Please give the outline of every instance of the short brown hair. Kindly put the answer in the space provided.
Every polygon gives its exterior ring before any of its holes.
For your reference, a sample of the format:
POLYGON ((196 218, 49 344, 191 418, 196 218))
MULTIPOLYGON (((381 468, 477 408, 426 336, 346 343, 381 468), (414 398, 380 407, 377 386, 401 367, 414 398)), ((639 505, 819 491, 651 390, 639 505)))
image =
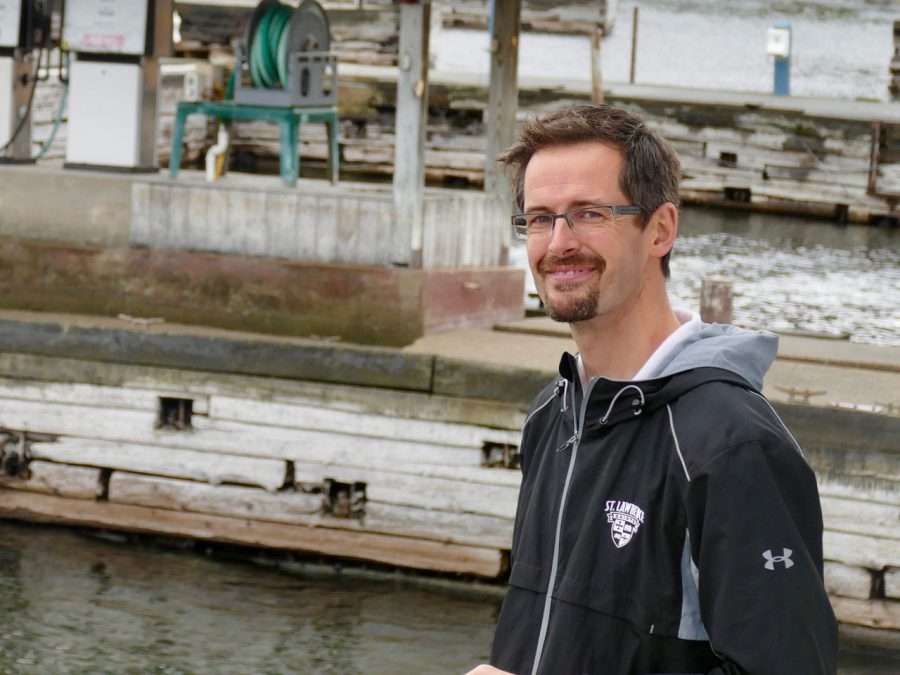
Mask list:
MULTIPOLYGON (((621 109, 604 105, 599 106, 583 105, 563 109, 540 116, 527 122, 522 130, 518 141, 499 157, 499 161, 513 170, 517 205, 521 210, 524 205, 524 176, 528 163, 536 152, 549 147, 594 141, 602 142, 616 148, 624 155, 624 165, 619 180, 620 188, 631 203, 641 208, 641 225, 645 227, 655 209, 667 202, 679 206, 680 163, 674 151, 667 142, 647 127, 639 117, 621 109)), ((664 276, 669 277, 669 253, 660 260, 664 276)))

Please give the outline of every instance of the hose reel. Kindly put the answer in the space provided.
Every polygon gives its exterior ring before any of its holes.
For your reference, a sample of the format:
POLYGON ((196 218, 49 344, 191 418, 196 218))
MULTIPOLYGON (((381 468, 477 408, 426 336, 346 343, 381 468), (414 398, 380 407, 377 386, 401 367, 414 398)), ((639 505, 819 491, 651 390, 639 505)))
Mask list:
POLYGON ((337 60, 330 50, 331 40, 328 18, 321 6, 314 0, 304 0, 297 8, 276 0, 263 0, 253 11, 244 38, 235 44, 236 74, 234 89, 234 101, 239 104, 294 107, 335 105, 337 92, 337 60))

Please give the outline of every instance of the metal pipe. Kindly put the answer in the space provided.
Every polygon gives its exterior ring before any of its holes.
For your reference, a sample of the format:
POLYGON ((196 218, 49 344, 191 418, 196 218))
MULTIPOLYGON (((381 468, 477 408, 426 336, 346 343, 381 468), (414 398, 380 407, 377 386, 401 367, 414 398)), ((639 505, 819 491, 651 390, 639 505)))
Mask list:
POLYGON ((629 83, 634 84, 635 80, 636 58, 638 34, 639 12, 639 7, 635 6, 633 10, 632 27, 631 53, 629 77, 629 83))

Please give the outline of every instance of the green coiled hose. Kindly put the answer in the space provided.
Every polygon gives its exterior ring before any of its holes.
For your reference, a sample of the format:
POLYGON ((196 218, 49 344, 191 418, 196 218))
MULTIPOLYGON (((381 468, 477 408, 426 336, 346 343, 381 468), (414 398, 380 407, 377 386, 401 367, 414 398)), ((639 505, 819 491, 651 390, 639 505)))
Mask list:
POLYGON ((267 9, 260 18, 253 35, 248 59, 251 77, 254 86, 266 88, 287 87, 288 61, 289 27, 294 8, 277 2, 267 9))

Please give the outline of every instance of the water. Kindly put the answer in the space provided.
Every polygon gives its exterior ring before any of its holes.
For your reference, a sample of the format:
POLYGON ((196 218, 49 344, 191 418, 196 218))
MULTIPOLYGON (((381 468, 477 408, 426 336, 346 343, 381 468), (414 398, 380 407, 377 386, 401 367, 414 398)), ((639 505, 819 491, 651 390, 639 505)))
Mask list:
MULTIPOLYGON (((680 233, 671 262, 670 293, 676 305, 698 309, 701 280, 707 276, 721 276, 733 280, 734 322, 739 325, 785 332, 804 331, 847 337, 854 342, 900 346, 900 229, 865 226, 839 226, 826 222, 799 218, 716 209, 686 207, 681 210, 680 233)), ((527 266, 523 247, 515 247, 511 257, 519 266, 527 266)), ((528 290, 533 293, 533 282, 528 274, 528 290)))
MULTIPOLYGON (((889 66, 893 51, 892 22, 900 17, 895 0, 819 0, 814 2, 755 0, 631 0, 619 0, 615 29, 604 41, 602 61, 603 79, 608 82, 628 82, 630 64, 632 9, 639 3, 640 9, 635 83, 770 93, 773 85, 773 60, 765 54, 766 30, 780 20, 792 24, 791 94, 803 96, 888 100, 889 66)), ((521 36, 519 75, 588 81, 590 77, 590 45, 587 37, 525 33, 521 36)), ((433 37, 437 69, 459 72, 487 72, 489 39, 485 31, 445 30, 433 37)), ((542 3, 590 8, 590 2, 542 3)))
MULTIPOLYGON (((168 675, 186 675, 195 673, 355 675, 458 675, 487 658, 501 596, 463 584, 425 585, 407 576, 335 574, 310 566, 293 573, 186 552, 86 538, 67 530, 0 523, 0 672, 4 675, 81 675, 154 673, 168 675)), ((900 672, 900 655, 848 650, 842 656, 841 675, 886 675, 900 672)))

